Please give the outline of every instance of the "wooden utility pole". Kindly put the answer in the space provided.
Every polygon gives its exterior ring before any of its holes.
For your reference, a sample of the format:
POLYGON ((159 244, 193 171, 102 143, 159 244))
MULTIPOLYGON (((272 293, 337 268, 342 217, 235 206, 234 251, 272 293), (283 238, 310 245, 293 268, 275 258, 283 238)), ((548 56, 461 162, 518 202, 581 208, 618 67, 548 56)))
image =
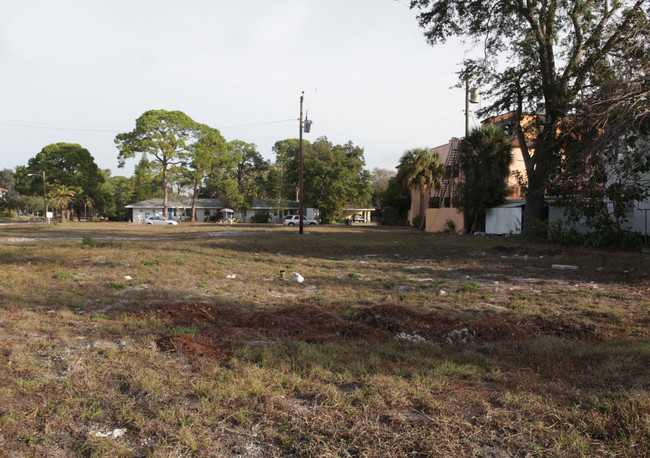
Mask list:
POLYGON ((300 109, 299 132, 299 216, 300 214, 299 223, 299 234, 303 234, 304 230, 303 217, 303 108, 304 90, 300 97, 300 109))
POLYGON ((470 99, 469 95, 470 89, 470 74, 468 69, 465 76, 465 138, 467 138, 469 131, 469 120, 470 116, 469 112, 470 108, 470 99))

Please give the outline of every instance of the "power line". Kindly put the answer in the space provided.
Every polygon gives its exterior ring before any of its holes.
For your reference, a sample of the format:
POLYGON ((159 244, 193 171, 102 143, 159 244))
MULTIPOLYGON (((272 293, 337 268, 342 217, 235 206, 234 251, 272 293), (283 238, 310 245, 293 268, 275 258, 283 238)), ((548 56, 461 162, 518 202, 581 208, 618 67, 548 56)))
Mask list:
POLYGON ((227 126, 219 127, 219 129, 234 128, 247 127, 263 125, 275 124, 289 122, 294 122, 299 120, 296 118, 291 118, 289 119, 281 120, 256 123, 237 125, 231 126, 227 126))
POLYGON ((0 120, 0 125, 4 125, 16 127, 57 130, 72 131, 104 132, 119 132, 125 129, 109 128, 100 128, 78 127, 66 126, 54 124, 42 123, 37 123, 22 121, 0 120))
MULTIPOLYGON (((46 123, 38 123, 27 121, 5 120, 0 120, 0 125, 26 128, 43 129, 69 131, 105 132, 117 133, 129 131, 129 128, 100 128, 65 126, 65 125, 46 123)), ((248 127, 298 121, 297 118, 291 118, 280 120, 270 121, 229 126, 217 127, 220 129, 224 129, 248 127)))

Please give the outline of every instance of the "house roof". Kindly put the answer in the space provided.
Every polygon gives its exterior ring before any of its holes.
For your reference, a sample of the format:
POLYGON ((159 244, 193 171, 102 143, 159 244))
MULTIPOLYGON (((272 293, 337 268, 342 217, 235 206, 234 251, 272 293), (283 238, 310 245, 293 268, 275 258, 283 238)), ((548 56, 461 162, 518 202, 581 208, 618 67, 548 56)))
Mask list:
POLYGON ((251 209, 276 209, 279 207, 282 209, 299 209, 299 202, 282 200, 278 204, 278 200, 260 199, 253 199, 251 203, 251 209))
MULTIPOLYGON (((153 208, 158 209, 163 209, 163 198, 155 198, 126 205, 125 208, 138 209, 149 209, 153 208)), ((220 209, 224 208, 224 204, 218 199, 198 198, 196 201, 196 209, 220 209)), ((278 208, 278 200, 254 199, 251 202, 251 209, 255 210, 264 209, 272 210, 278 208)), ((192 204, 191 198, 177 199, 170 198, 168 201, 168 208, 191 208, 192 204)), ((291 201, 281 200, 279 207, 283 209, 299 210, 299 203, 295 201, 291 201)))
POLYGON ((514 199, 512 200, 508 200, 504 203, 500 205, 493 207, 494 208, 517 208, 522 207, 526 204, 524 199, 514 199))
MULTIPOLYGON (((163 208, 163 198, 155 198, 126 205, 125 208, 134 208, 138 209, 145 208, 163 208)), ((219 199, 211 199, 201 198, 196 200, 196 209, 219 209, 225 207, 219 199)), ((168 208, 191 208, 192 204, 192 200, 188 198, 186 199, 168 199, 168 208)))
POLYGON ((345 205, 343 209, 345 211, 375 211, 374 207, 359 206, 349 205, 345 205))

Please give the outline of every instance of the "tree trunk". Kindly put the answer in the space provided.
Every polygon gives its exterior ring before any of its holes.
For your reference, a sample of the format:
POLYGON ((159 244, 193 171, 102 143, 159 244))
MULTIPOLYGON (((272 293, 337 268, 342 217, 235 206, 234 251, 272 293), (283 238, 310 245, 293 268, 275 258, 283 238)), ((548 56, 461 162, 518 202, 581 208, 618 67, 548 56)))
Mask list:
POLYGON ((196 221, 195 217, 196 213, 196 203, 198 191, 198 180, 194 180, 193 193, 192 202, 191 217, 190 222, 195 222, 196 221))
POLYGON ((547 217, 544 205, 544 201, 550 167, 550 161, 556 152, 554 151, 557 138, 557 121, 550 120, 543 125, 543 130, 536 140, 534 156, 534 160, 530 161, 526 165, 528 180, 528 190, 526 198, 526 203, 523 214, 522 229, 523 236, 540 237, 545 238, 547 234, 545 222, 547 217))
POLYGON ((531 177, 529 173, 529 188, 526 198, 526 202, 523 214, 522 229, 522 234, 526 236, 537 237, 542 237, 546 236, 544 228, 545 217, 546 219, 544 204, 545 191, 546 187, 540 173, 534 173, 531 177))
POLYGON ((167 166, 167 162, 162 162, 163 184, 163 215, 166 219, 168 216, 168 179, 167 166))
POLYGON ((418 230, 421 231, 425 229, 425 223, 426 209, 425 202, 426 188, 421 188, 420 195, 420 224, 418 230))

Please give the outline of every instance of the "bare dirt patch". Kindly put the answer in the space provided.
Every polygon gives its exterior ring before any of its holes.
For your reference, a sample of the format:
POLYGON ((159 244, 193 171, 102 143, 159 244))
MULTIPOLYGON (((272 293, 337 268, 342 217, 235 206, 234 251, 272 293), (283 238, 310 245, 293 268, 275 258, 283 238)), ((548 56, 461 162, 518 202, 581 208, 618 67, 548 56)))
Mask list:
POLYGON ((541 317, 516 318, 508 316, 492 316, 466 320, 444 316, 438 313, 418 314, 404 307, 390 304, 361 308, 353 312, 341 310, 331 306, 312 303, 301 304, 272 311, 244 311, 235 307, 194 302, 190 303, 156 303, 147 308, 143 314, 167 320, 172 330, 190 326, 193 333, 172 333, 161 338, 156 342, 160 350, 171 352, 176 351, 223 360, 227 360, 234 349, 243 345, 269 344, 286 338, 313 343, 317 342, 361 340, 372 342, 384 342, 395 339, 397 335, 416 336, 418 340, 436 344, 451 343, 448 339, 455 331, 466 330, 457 340, 463 343, 477 343, 529 339, 540 336, 553 336, 572 339, 600 340, 596 327, 568 319, 547 320, 541 317))

